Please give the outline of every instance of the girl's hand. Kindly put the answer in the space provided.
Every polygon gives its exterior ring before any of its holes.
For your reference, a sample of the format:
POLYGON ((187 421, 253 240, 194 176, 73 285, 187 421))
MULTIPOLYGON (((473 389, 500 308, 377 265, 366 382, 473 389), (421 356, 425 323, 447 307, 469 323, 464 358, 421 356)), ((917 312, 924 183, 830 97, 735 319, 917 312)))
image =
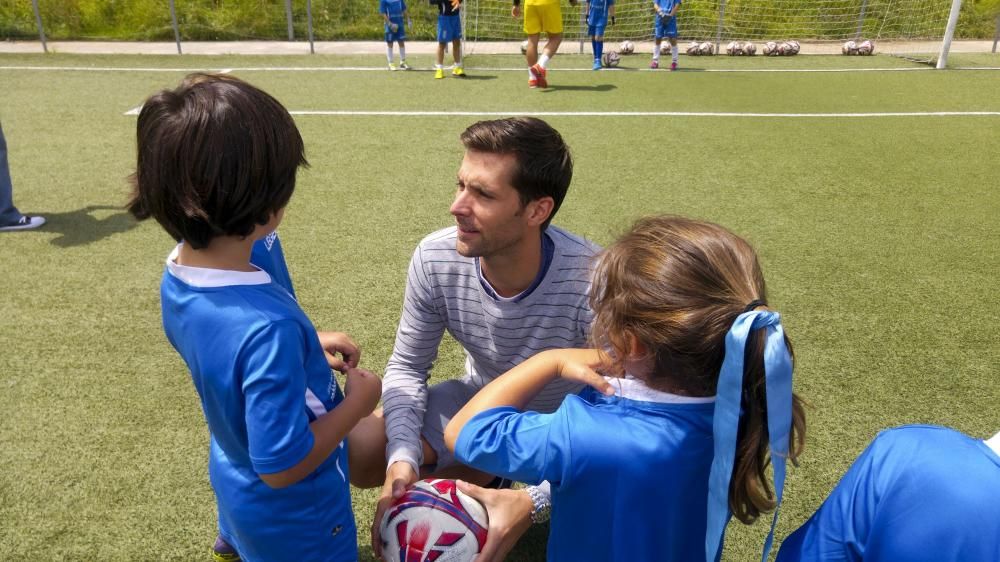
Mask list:
POLYGON ((597 371, 604 370, 608 365, 608 356, 600 350, 594 349, 563 349, 549 352, 554 354, 558 376, 565 379, 586 384, 607 395, 614 395, 614 387, 597 371))

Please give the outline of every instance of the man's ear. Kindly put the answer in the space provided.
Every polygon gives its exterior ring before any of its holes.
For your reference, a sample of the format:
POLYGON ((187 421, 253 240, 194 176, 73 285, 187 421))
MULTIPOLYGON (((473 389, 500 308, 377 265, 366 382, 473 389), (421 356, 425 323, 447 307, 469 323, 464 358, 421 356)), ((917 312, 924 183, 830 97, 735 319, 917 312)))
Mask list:
POLYGON ((554 199, 551 197, 543 197, 528 203, 526 210, 527 218, 530 226, 539 226, 545 223, 551 215, 554 207, 554 199))

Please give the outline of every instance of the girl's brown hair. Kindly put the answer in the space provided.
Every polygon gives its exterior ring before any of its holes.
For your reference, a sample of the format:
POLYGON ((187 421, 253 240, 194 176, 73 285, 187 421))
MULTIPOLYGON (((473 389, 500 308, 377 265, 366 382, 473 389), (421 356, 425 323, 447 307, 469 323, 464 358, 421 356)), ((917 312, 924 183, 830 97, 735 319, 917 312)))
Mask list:
MULTIPOLYGON (((619 371, 630 350, 630 337, 634 337, 647 348, 653 367, 648 383, 654 388, 690 396, 714 396, 725 352, 725 337, 736 319, 752 301, 767 301, 763 275, 754 249, 746 241, 717 224, 670 216, 657 216, 639 219, 632 228, 599 256, 590 301, 595 315, 591 334, 595 347, 609 350, 619 371)), ((736 456, 729 492, 729 507, 736 518, 745 523, 752 523, 761 513, 774 509, 775 500, 765 472, 769 461, 764 361, 764 328, 752 332, 747 342, 736 456)), ((794 463, 804 446, 805 412, 799 396, 793 396, 793 417, 789 451, 789 459, 794 463)))

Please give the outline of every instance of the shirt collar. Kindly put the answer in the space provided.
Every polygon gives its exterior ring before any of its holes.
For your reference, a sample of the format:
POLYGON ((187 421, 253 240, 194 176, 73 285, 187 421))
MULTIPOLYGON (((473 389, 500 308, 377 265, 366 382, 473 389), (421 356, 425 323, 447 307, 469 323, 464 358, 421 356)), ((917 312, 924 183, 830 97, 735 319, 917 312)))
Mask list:
POLYGON ((697 397, 683 396, 653 389, 649 387, 641 380, 627 374, 624 378, 610 377, 605 377, 615 390, 615 395, 622 398, 639 401, 672 404, 703 404, 712 403, 716 400, 714 396, 706 397, 697 397))
POLYGON ((212 288, 237 285, 261 285, 270 283, 271 279, 269 274, 258 268, 257 271, 248 272, 186 266, 175 263, 182 244, 178 244, 169 255, 166 262, 167 270, 171 275, 188 285, 200 288, 212 288))

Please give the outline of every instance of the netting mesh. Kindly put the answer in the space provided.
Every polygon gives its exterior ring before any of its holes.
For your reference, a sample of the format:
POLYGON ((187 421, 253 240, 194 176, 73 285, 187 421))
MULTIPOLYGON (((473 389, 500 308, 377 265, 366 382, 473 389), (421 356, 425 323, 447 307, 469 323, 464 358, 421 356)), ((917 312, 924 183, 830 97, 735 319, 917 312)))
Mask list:
MULTIPOLYGON (((727 0, 690 0, 683 3, 678 13, 678 30, 682 40, 716 41, 789 39, 839 41, 861 37, 878 40, 917 40, 940 39, 943 34, 950 7, 950 0, 727 0)), ((511 17, 511 2, 492 0, 466 0, 466 39, 472 41, 521 39, 524 35, 521 20, 511 17)), ((654 17, 651 0, 618 0, 616 8, 616 25, 607 27, 605 35, 606 41, 635 40, 649 40, 653 38, 654 17)), ((576 8, 563 3, 562 9, 566 38, 583 38, 587 32, 584 16, 585 3, 581 2, 576 8)))

